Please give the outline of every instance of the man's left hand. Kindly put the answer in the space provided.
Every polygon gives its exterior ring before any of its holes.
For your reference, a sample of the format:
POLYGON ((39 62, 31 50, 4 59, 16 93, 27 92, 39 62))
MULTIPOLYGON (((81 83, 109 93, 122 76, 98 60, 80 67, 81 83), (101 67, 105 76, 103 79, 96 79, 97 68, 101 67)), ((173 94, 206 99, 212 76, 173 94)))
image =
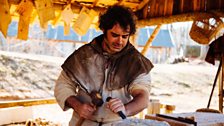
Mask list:
POLYGON ((125 115, 126 110, 125 112, 125 107, 122 101, 118 98, 113 98, 108 101, 110 102, 107 102, 107 108, 108 108, 115 113, 119 113, 117 112, 122 111, 125 115))

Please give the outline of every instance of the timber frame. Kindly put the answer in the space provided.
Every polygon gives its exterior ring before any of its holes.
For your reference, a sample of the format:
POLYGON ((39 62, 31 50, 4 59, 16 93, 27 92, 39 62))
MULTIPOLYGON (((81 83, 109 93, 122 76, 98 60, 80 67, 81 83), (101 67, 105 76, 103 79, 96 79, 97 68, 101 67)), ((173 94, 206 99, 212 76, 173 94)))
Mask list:
MULTIPOLYGON (((183 22, 192 21, 196 19, 196 18, 200 16, 206 15, 209 13, 211 13, 220 17, 224 18, 224 1, 220 0, 166 0, 162 1, 162 2, 158 0, 128 0, 130 1, 124 0, 109 0, 105 1, 101 0, 52 0, 55 10, 56 13, 60 13, 65 7, 67 4, 71 3, 71 6, 73 13, 77 15, 73 17, 75 19, 80 12, 83 6, 94 9, 95 11, 102 12, 109 6, 114 4, 118 4, 126 6, 132 8, 133 10, 136 14, 138 18, 138 26, 140 27, 156 25, 163 24, 168 24, 176 22, 183 22), (155 10, 150 10, 151 6, 155 8, 155 10), (199 10, 196 6, 200 5, 200 9, 199 10), (190 4, 192 6, 184 5, 186 4, 190 4), (203 2, 207 1, 207 5, 203 2), (169 12, 167 8, 171 8, 169 10, 169 12)), ((8 1, 10 5, 16 6, 23 0, 8 0, 8 1)), ((11 15, 18 18, 19 15, 14 11, 11 15)), ((34 1, 36 0, 31 0, 34 1)))

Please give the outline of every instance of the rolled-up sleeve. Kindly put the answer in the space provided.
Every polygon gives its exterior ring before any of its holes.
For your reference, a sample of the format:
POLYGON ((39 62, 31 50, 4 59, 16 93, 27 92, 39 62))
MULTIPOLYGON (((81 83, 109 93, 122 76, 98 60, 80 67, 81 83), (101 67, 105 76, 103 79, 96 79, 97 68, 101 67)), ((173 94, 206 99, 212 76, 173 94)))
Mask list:
POLYGON ((149 73, 145 74, 147 73, 142 73, 144 74, 140 74, 130 85, 128 89, 128 92, 131 93, 135 90, 137 89, 141 89, 146 91, 149 92, 150 92, 151 88, 151 74, 149 73))
POLYGON ((76 94, 75 90, 76 86, 77 85, 73 82, 71 80, 66 74, 64 71, 61 71, 61 73, 57 80, 56 79, 56 83, 54 91, 54 95, 59 105, 64 111, 68 109, 69 107, 64 103, 66 103, 66 99, 71 96, 75 96, 76 94))

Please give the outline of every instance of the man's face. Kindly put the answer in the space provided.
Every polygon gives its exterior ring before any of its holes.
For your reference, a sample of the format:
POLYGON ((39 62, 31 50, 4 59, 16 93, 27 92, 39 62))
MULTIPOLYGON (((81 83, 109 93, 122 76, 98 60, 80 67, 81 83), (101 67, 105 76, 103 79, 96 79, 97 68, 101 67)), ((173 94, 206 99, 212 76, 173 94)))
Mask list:
POLYGON ((121 51, 127 44, 128 40, 129 40, 130 32, 130 27, 127 28, 129 29, 124 30, 117 22, 117 24, 113 26, 113 28, 106 31, 104 31, 105 37, 103 43, 103 49, 109 53, 110 54, 114 54, 121 51))

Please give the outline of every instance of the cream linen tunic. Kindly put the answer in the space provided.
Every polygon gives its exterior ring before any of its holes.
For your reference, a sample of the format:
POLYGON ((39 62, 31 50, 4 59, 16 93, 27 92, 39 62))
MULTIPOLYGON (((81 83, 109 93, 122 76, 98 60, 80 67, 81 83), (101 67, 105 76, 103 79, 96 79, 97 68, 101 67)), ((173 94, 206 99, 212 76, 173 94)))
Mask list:
MULTIPOLYGON (((136 89, 143 89, 148 92, 149 92, 150 89, 151 79, 150 73, 146 74, 142 74, 137 77, 129 87, 129 90, 127 86, 118 90, 116 90, 108 91, 105 87, 105 83, 103 84, 102 97, 104 102, 106 101, 106 98, 110 96, 110 97, 115 98, 117 97, 121 99, 124 104, 130 102, 132 98, 130 94, 136 89)), ((77 85, 73 83, 69 77, 68 77, 64 71, 62 71, 56 82, 55 91, 54 89, 54 94, 59 105, 64 111, 68 109, 69 109, 69 107, 65 105, 66 99, 71 96, 77 96, 77 93, 75 92, 76 88, 77 85)), ((83 126, 97 126, 100 124, 97 122, 103 122, 103 126, 111 125, 112 123, 119 122, 119 120, 123 120, 117 115, 119 114, 114 113, 108 109, 106 108, 106 104, 105 102, 100 108, 99 106, 96 112, 95 112, 92 120, 85 120, 82 125, 83 126)), ((79 117, 75 111, 73 111, 73 114, 71 119, 69 123, 69 126, 75 126, 76 122, 78 121, 79 117)), ((79 90, 78 96, 79 96, 83 97, 80 99, 86 99, 90 101, 89 97, 83 90, 79 90)), ((87 89, 88 91, 88 87, 84 87, 87 89)), ((106 72, 107 74, 107 69, 106 72)))

